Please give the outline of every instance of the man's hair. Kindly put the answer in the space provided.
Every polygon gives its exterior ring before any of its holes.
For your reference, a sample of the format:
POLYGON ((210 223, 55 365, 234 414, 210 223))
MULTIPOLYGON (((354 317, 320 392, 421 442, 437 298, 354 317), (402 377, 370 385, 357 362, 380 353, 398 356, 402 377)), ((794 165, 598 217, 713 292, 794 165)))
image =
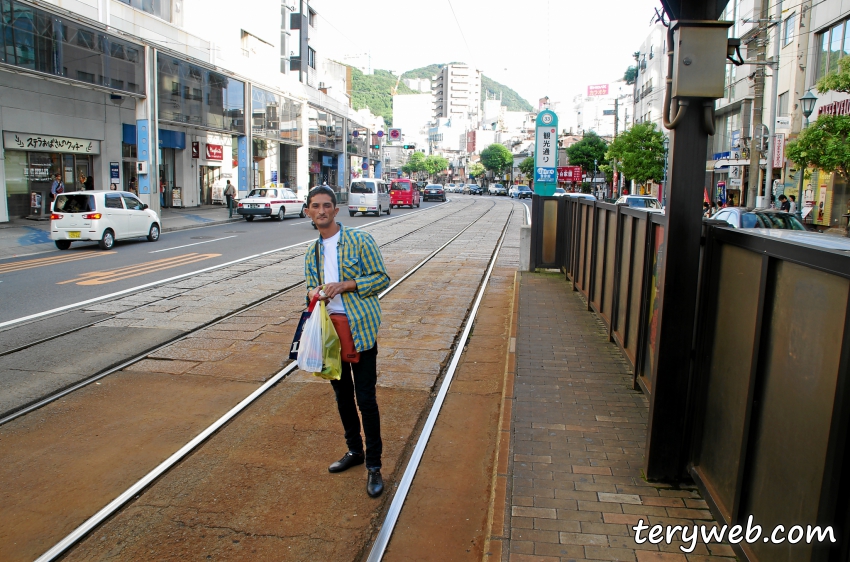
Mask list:
POLYGON ((332 202, 335 208, 337 205, 337 201, 335 193, 331 188, 325 185, 315 187, 309 191, 306 202, 307 207, 309 207, 311 203, 311 200, 314 196, 322 194, 330 196, 332 202))
POLYGON ((782 193, 779 197, 780 200, 785 199, 787 199, 785 195, 783 194, 782 193))

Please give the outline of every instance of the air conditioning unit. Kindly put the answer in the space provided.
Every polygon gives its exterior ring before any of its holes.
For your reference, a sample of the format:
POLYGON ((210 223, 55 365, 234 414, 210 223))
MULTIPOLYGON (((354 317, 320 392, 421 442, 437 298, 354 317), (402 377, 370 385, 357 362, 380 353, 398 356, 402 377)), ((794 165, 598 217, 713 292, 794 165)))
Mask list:
POLYGON ((148 173, 148 169, 149 163, 146 161, 137 161, 136 164, 136 170, 137 174, 142 175, 147 175, 148 173))

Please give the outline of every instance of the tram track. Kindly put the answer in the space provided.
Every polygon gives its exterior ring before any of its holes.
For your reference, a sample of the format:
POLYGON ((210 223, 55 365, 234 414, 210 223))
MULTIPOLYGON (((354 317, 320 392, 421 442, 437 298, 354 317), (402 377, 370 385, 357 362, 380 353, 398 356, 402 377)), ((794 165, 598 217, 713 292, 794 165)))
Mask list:
MULTIPOLYGON (((149 472, 38 558, 37 562, 55 560, 121 509, 126 504, 141 493, 191 453, 268 391, 284 380, 298 368, 293 361, 271 377, 247 397, 207 427, 177 451, 149 472)), ((384 298, 453 244, 465 233, 478 223, 486 219, 496 206, 494 201, 487 209, 443 244, 405 272, 406 273, 379 295, 380 300, 384 298)), ((497 246, 490 259, 489 268, 479 284, 479 296, 474 305, 475 311, 486 284, 511 220, 512 210, 505 221, 497 246)), ((463 350, 463 343, 468 335, 475 317, 469 312, 463 333, 454 343, 456 355, 463 350)), ((286 290, 290 291, 304 283, 302 282, 286 290)), ((441 389, 443 396, 448 389, 444 378, 445 391, 441 389)), ((456 360, 453 360, 450 369, 456 367, 456 360)), ((406 236, 402 236, 392 242, 396 242, 406 236)))
MULTIPOLYGON (((275 292, 260 299, 242 306, 216 319, 199 325, 195 328, 140 352, 134 356, 107 367, 83 379, 29 403, 5 412, 0 419, 0 426, 38 409, 116 372, 120 371, 173 344, 191 337, 201 331, 222 323, 245 312, 261 306, 283 295, 304 284, 304 280, 288 285, 275 292)), ((102 317, 95 321, 0 353, 0 357, 11 355, 103 323, 122 314, 143 309, 148 306, 163 303, 195 290, 191 288, 178 293, 116 313, 108 317, 102 317)), ((382 248, 394 244, 427 228, 431 228, 436 223, 432 222, 381 244, 382 248)), ((264 269, 284 262, 303 258, 303 254, 299 253, 265 265, 257 269, 264 269)), ((454 212, 439 218, 436 222, 444 221, 474 206, 478 202, 474 201, 454 212)), ((248 272, 242 271, 217 281, 224 282, 255 273, 255 270, 248 272)), ((272 251, 281 252, 309 244, 311 240, 272 251)), ((403 219, 414 214, 407 214, 397 218, 403 219)), ((485 214, 496 204, 494 202, 485 214)), ((431 207, 425 211, 438 208, 439 207, 431 207)), ((378 222, 385 223, 386 219, 378 222)))

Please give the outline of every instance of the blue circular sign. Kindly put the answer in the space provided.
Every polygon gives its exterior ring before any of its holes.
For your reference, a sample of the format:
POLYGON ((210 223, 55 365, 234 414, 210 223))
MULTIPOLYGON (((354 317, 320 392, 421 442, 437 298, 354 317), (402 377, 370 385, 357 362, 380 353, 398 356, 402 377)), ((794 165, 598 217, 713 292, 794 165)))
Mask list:
POLYGON ((384 134, 383 130, 379 130, 377 133, 377 136, 380 138, 384 136, 384 134))
POLYGON ((362 164, 362 169, 365 170, 369 169, 369 165, 368 161, 364 161, 362 164))
POLYGON ((359 132, 356 130, 355 129, 352 133, 352 136, 356 138, 357 137, 359 136, 359 132))

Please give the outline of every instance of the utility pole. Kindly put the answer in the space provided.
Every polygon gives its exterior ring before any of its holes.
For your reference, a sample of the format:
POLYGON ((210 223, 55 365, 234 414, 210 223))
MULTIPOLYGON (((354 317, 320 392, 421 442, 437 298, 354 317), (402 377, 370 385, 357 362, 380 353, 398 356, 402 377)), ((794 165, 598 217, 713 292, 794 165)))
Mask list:
MULTIPOLYGON (((747 206, 756 206, 760 182, 760 158, 761 152, 756 148, 755 135, 760 131, 763 118, 763 105, 765 70, 765 46, 767 35, 767 25, 766 21, 769 17, 769 11, 770 0, 761 0, 761 6, 758 24, 758 31, 754 39, 756 46, 756 64, 754 84, 753 117, 752 121, 750 145, 750 158, 747 197, 746 202, 747 206)), ((750 50, 748 46, 748 55, 750 50)))
POLYGON ((772 68, 773 73, 772 78, 770 99, 771 103, 768 137, 766 160, 765 189, 764 197, 761 205, 756 206, 760 208, 767 208, 769 205, 770 195, 772 194, 773 172, 773 155, 775 147, 775 130, 777 110, 778 76, 780 67, 779 62, 780 47, 782 24, 782 0, 778 0, 776 4, 776 18, 773 23, 776 27, 773 47, 772 68))
MULTIPOLYGON (((616 193, 618 180, 617 160, 615 158, 612 165, 613 173, 612 181, 614 185, 612 185, 612 198, 616 195, 620 195, 616 193)), ((614 139, 616 140, 618 133, 619 109, 619 97, 616 97, 614 101, 615 106, 614 113, 614 139)))

